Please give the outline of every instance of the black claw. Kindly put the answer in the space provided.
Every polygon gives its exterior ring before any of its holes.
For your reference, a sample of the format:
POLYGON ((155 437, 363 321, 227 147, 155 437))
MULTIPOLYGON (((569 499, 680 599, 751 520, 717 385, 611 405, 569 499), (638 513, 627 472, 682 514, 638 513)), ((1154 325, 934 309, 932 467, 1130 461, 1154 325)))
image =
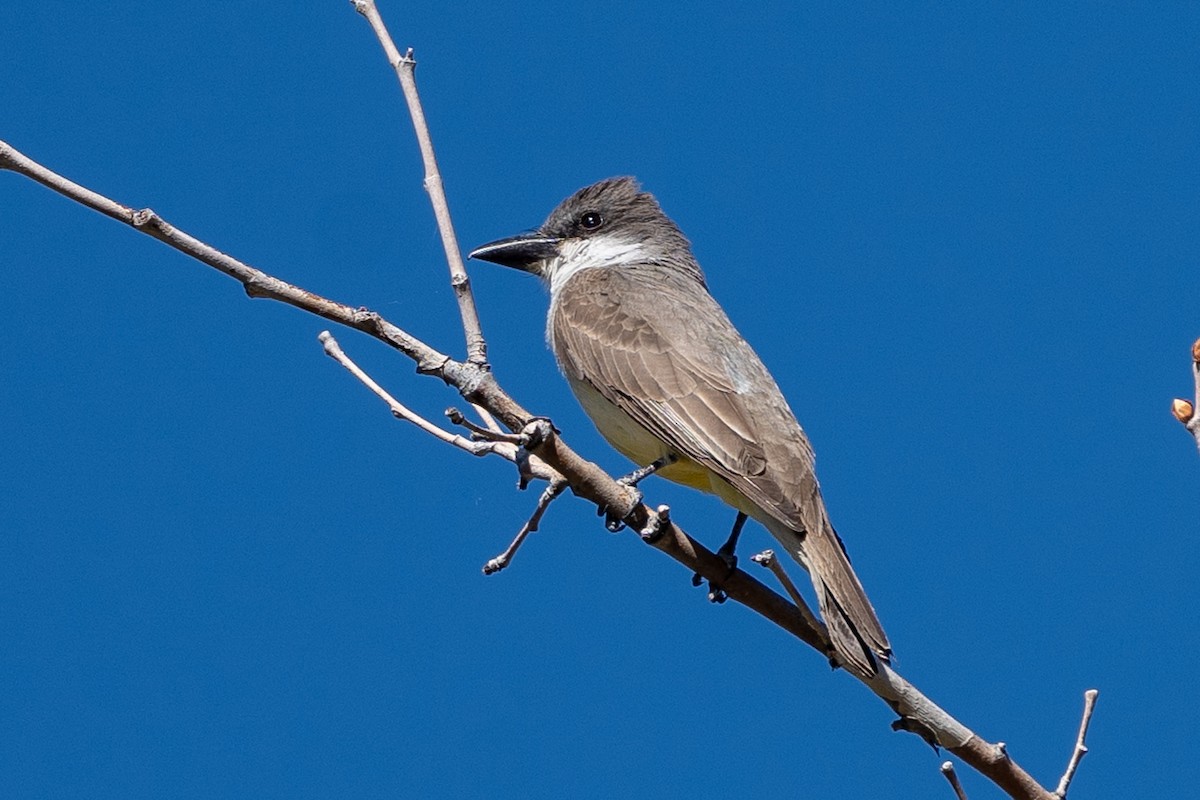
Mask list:
MULTIPOLYGON (((714 582, 710 581, 709 585, 708 600, 713 603, 718 604, 723 604, 728 599, 728 595, 722 587, 714 582)), ((706 581, 699 573, 695 573, 692 577, 692 587, 698 587, 706 581)))
MULTIPOLYGON (((616 533, 626 528, 624 521, 620 518, 606 506, 598 509, 598 514, 606 516, 606 528, 611 532, 616 533)), ((634 508, 642 503, 644 495, 634 486, 626 484, 627 487, 632 494, 632 502, 629 508, 634 508)), ((618 480, 619 483, 623 481, 618 480)))
MULTIPOLYGON (((739 512, 735 520, 732 531, 728 539, 715 554, 728 568, 722 582, 727 581, 736 571, 738 560, 736 553, 736 546, 747 517, 744 513, 739 512)), ((712 603, 723 604, 728 598, 728 594, 719 583, 710 581, 708 598, 712 603)), ((702 576, 697 573, 692 578, 693 586, 700 586, 703 581, 702 576)))
POLYGON ((622 520, 613 513, 607 505, 597 506, 597 516, 601 516, 605 517, 605 526, 608 531, 615 533, 621 531, 626 527, 622 520))

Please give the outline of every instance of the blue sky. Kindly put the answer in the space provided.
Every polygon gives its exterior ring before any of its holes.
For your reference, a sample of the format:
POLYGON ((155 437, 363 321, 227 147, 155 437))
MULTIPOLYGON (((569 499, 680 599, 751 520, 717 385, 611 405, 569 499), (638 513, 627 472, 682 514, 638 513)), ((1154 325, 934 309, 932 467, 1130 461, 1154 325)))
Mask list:
MULTIPOLYGON (((1187 349, 1200 332, 1195 296, 1200 214, 1200 8, 1190 3, 926 6, 811 4, 476 4, 383 4, 397 44, 417 48, 419 80, 463 248, 534 226, 569 191, 612 174, 636 174, 689 235, 715 294, 773 371, 814 443, 829 509, 896 649, 900 671, 1051 786, 1068 758, 1086 688, 1102 690, 1078 797, 1187 796, 1197 781, 1193 755, 1200 457, 1168 406, 1191 389, 1187 349)), ((19 177, 0 175, 3 353, 0 359, 0 720, 0 794, 9 797, 950 797, 933 752, 915 737, 890 732, 891 713, 860 685, 742 607, 709 605, 678 566, 626 535, 609 536, 585 504, 564 497, 506 574, 484 578, 479 566, 503 548, 534 504, 506 462, 467 458, 400 424, 320 351, 321 321, 281 305, 247 299, 233 281, 19 177)), ((462 339, 403 101, 368 26, 343 1, 314 3, 20 4, 1 26, 0 137, 59 172, 127 204, 152 207, 181 228, 261 268, 336 299, 373 308, 444 351, 462 353, 462 339)), ((629 467, 593 433, 543 347, 545 293, 527 275, 470 265, 497 375, 525 406, 553 417, 571 444, 617 474, 629 467)), ((457 397, 372 340, 335 331, 348 351, 404 401, 434 418, 457 397)), ((658 481, 644 487, 702 541, 719 544, 732 517, 719 503, 658 481)), ((1001 795, 981 778, 963 771, 971 800, 1001 795)), ((743 540, 746 554, 771 544, 757 527, 743 540)))

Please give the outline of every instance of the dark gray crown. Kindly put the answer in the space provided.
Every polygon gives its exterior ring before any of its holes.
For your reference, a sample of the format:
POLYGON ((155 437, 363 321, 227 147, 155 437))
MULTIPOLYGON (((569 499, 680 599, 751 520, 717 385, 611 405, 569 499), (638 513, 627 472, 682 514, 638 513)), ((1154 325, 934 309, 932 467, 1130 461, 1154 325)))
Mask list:
POLYGON ((665 214, 652 194, 642 191, 637 181, 630 176, 610 178, 580 189, 561 203, 551 213, 539 230, 544 235, 562 238, 585 238, 600 235, 618 235, 627 241, 652 242, 657 250, 679 257, 691 255, 690 243, 671 219, 665 214))

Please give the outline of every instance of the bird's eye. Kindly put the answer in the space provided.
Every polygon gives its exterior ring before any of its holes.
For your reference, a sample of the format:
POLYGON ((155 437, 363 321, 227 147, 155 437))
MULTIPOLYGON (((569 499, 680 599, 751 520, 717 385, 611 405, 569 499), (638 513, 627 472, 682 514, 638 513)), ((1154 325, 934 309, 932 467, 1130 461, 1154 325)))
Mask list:
POLYGON ((579 223, 585 230, 594 230, 600 227, 603 223, 603 217, 597 212, 592 211, 582 214, 579 219, 579 223))

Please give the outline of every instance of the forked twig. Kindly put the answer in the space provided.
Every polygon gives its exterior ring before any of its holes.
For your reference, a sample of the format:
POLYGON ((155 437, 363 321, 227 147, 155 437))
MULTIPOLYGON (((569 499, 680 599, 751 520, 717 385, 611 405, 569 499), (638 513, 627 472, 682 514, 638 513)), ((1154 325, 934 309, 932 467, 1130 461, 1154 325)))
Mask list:
POLYGON ((483 567, 483 574, 493 574, 507 567, 526 538, 528 534, 537 530, 542 517, 552 501, 562 494, 568 485, 564 479, 559 478, 554 480, 544 489, 539 498, 534 511, 505 551, 499 555, 489 560, 483 567))
POLYGON ((521 468, 528 470, 531 476, 551 482, 562 481, 563 477, 535 456, 521 456, 517 443, 506 441, 469 439, 442 429, 402 404, 376 382, 350 358, 346 355, 333 335, 328 331, 323 331, 318 337, 328 355, 340 364, 377 396, 387 404, 394 417, 411 423, 439 440, 476 456, 483 456, 494 453, 516 464, 520 464, 522 458, 529 463, 521 468))
POLYGON ((487 364, 487 348, 467 274, 451 220, 450 213, 428 126, 420 100, 415 78, 416 61, 411 47, 402 56, 389 34, 373 0, 351 0, 352 5, 370 24, 399 80, 413 123, 425 170, 424 186, 430 198, 451 276, 451 284, 456 296, 465 335, 468 362, 479 365, 487 364))

